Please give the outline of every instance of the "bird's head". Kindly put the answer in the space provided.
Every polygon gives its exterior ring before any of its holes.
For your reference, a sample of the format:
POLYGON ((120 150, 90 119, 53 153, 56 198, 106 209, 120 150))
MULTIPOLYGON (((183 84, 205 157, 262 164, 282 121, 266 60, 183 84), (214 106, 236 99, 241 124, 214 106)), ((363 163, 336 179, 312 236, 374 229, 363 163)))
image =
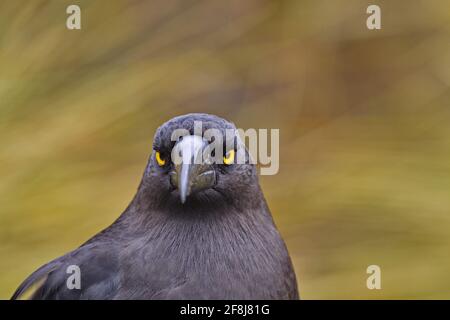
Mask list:
POLYGON ((152 151, 143 180, 142 186, 147 190, 146 194, 154 198, 154 202, 188 207, 199 203, 203 204, 206 202, 213 206, 218 205, 223 201, 231 202, 240 201, 245 201, 255 196, 255 192, 259 193, 259 187, 255 167, 250 161, 250 157, 233 124, 219 117, 207 114, 188 114, 171 119, 158 128, 155 134, 152 151))

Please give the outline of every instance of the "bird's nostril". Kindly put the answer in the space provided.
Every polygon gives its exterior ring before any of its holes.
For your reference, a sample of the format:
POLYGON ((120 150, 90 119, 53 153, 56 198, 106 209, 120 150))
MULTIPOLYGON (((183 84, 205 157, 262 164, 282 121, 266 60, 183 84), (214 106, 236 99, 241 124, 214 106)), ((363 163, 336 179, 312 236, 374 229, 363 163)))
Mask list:
POLYGON ((170 183, 173 188, 177 188, 178 186, 178 176, 176 172, 175 171, 171 171, 169 174, 169 177, 170 183))

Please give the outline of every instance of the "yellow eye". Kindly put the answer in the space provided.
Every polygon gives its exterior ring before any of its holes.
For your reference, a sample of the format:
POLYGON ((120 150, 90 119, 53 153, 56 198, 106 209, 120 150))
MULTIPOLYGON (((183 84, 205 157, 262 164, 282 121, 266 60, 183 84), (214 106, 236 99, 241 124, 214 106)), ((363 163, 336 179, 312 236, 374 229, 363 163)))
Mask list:
POLYGON ((224 163, 224 164, 229 165, 233 164, 235 156, 235 151, 233 150, 231 150, 227 152, 223 159, 224 163))
POLYGON ((159 151, 156 151, 156 160, 159 166, 164 166, 166 162, 165 160, 161 158, 161 155, 159 151))

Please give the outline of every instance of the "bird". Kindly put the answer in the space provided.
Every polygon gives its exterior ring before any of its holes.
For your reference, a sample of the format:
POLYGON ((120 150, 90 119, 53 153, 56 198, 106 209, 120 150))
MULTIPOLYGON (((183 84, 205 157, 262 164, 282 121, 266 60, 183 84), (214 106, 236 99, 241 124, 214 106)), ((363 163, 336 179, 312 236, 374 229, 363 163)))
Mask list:
POLYGON ((233 123, 214 115, 202 113, 192 113, 172 118, 160 126, 155 133, 152 150, 136 193, 127 208, 111 225, 74 250, 42 266, 23 281, 10 299, 19 299, 30 293, 30 299, 39 300, 183 300, 187 299, 242 300, 296 300, 300 298, 294 268, 286 246, 276 226, 260 186, 256 167, 238 134, 229 138, 226 133, 237 128, 233 123), (226 137, 223 143, 223 161, 196 161, 215 140, 217 146, 220 141, 202 136, 211 128, 226 137), (79 287, 68 286, 69 269, 72 265, 79 269, 79 287), (243 151, 246 157, 239 163, 233 159, 238 151, 243 151), (173 140, 173 133, 177 130, 183 130, 184 134, 173 140), (195 131, 195 124, 201 122, 201 133, 195 131), (173 154, 178 154, 181 160, 173 161, 173 154))

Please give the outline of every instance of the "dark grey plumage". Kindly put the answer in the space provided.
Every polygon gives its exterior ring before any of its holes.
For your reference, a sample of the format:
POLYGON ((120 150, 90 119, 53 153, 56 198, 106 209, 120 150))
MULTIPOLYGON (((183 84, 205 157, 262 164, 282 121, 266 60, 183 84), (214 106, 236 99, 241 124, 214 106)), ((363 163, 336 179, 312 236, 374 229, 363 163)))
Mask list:
MULTIPOLYGON (((255 166, 250 164, 215 165, 214 169, 217 176, 214 186, 191 195, 185 203, 180 202, 178 191, 170 183, 171 164, 163 168, 157 165, 153 151, 134 199, 120 217, 109 227, 101 232, 77 249, 41 267, 25 280, 12 297, 17 299, 34 284, 40 283, 33 295, 33 299, 299 299, 296 280, 288 252, 275 226, 258 182, 255 166), (65 272, 69 265, 79 265, 81 272, 81 289, 67 289, 66 282, 69 275, 65 272)), ((215 116, 204 114, 191 114, 175 118, 162 125, 155 134, 153 149, 169 155, 174 144, 169 137, 174 128, 185 128, 193 134, 194 120, 202 121, 203 129, 214 128, 222 130, 235 128, 233 124, 215 116)))

